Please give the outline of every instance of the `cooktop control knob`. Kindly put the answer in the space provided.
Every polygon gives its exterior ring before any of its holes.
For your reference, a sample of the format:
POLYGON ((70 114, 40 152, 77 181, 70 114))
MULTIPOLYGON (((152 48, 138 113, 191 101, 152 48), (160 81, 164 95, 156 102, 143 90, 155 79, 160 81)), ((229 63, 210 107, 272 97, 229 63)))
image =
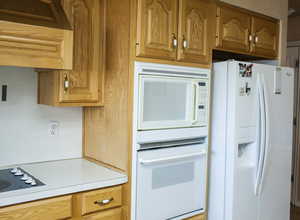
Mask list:
POLYGON ((33 180, 30 176, 25 182, 25 183, 30 184, 34 181, 33 180))
POLYGON ((21 179, 22 180, 26 181, 27 180, 29 179, 27 178, 31 178, 26 174, 25 173, 21 179))
POLYGON ((23 174, 23 172, 22 171, 18 169, 17 172, 14 173, 15 176, 22 176, 23 174))
POLYGON ((15 173, 18 171, 18 168, 13 168, 10 172, 14 174, 15 173))
POLYGON ((31 185, 33 186, 37 185, 36 181, 34 180, 32 180, 31 185))

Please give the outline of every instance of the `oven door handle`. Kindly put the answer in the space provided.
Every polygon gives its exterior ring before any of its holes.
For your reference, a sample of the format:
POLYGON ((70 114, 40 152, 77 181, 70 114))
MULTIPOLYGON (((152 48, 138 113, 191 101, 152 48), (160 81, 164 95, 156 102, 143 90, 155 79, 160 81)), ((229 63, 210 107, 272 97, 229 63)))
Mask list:
POLYGON ((187 154, 178 156, 174 156, 166 157, 157 159, 149 160, 145 160, 141 159, 140 158, 139 163, 146 166, 164 163, 174 162, 176 161, 180 161, 196 157, 200 157, 207 154, 207 151, 205 150, 200 151, 195 153, 187 154))

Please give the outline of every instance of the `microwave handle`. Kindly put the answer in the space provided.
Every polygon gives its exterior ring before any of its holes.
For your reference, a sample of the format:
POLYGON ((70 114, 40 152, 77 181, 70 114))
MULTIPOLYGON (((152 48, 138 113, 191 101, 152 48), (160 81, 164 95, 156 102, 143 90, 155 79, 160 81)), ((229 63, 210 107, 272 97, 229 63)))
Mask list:
POLYGON ((145 160, 141 159, 139 160, 140 164, 145 165, 153 165, 162 163, 166 163, 178 161, 191 158, 196 157, 202 156, 207 154, 207 151, 205 150, 201 150, 201 151, 194 153, 188 154, 177 156, 173 156, 162 158, 150 160, 145 160))
POLYGON ((199 120, 198 117, 198 108, 199 102, 198 104, 199 98, 200 93, 199 95, 199 93, 200 87, 198 83, 199 82, 195 82, 193 83, 194 91, 194 108, 192 124, 193 125, 197 124, 199 120))

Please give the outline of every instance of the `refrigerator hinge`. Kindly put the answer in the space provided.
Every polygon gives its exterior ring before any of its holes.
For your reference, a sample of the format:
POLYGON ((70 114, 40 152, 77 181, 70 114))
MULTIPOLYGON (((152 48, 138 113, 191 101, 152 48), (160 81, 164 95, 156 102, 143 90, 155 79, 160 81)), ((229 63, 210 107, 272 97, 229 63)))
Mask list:
POLYGON ((294 183, 294 174, 292 174, 291 177, 291 182, 294 183))
POLYGON ((298 68, 299 66, 299 60, 298 58, 295 62, 295 67, 298 68))
POLYGON ((297 118, 295 116, 293 119, 293 125, 296 126, 297 126, 297 118))

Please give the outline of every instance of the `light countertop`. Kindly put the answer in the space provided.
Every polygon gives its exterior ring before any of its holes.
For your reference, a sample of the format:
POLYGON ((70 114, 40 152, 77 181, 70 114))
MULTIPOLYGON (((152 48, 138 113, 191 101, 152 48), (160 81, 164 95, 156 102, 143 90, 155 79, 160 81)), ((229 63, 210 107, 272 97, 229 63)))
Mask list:
MULTIPOLYGON (((79 192, 89 190, 102 188, 126 183, 128 179, 126 175, 112 170, 88 161, 84 159, 72 159, 68 160, 64 160, 29 164, 16 166, 21 168, 36 178, 43 182, 46 186, 41 186, 0 193, 0 207, 36 200, 46 198, 79 192)), ((14 168, 12 167, 5 167, 2 169, 10 168, 14 168)))

